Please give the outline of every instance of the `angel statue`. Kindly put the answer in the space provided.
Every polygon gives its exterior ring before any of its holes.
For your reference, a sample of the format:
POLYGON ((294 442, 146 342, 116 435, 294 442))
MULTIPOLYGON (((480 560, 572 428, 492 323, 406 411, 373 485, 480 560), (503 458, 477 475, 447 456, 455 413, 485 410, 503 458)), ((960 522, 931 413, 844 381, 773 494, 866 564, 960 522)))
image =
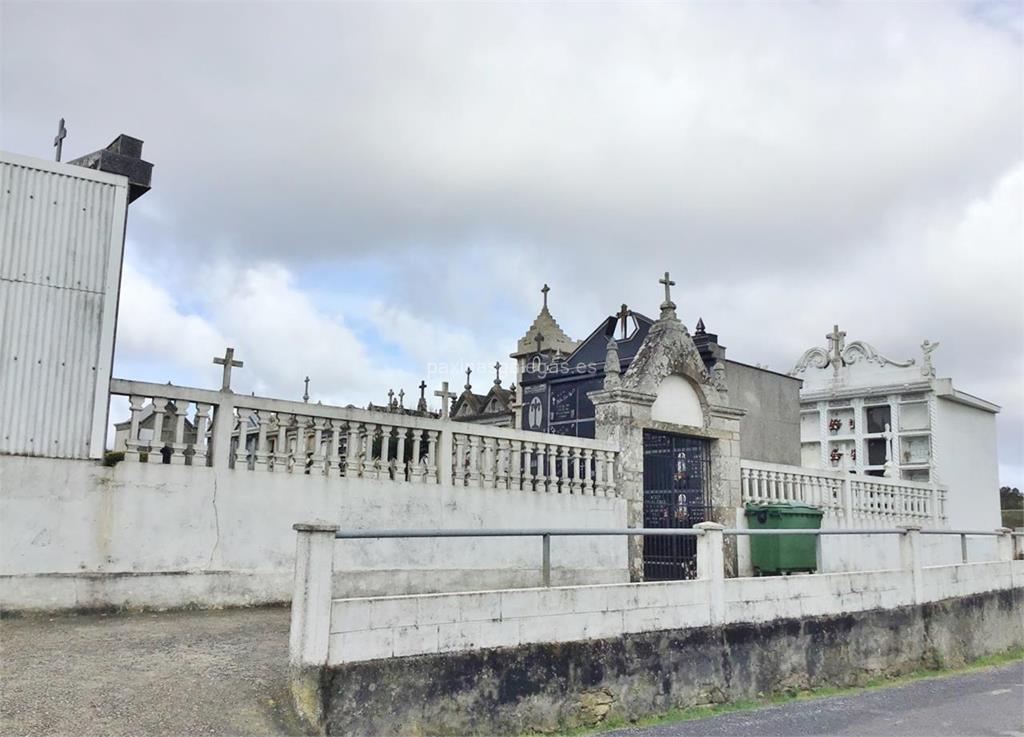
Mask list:
POLYGON ((926 339, 921 345, 923 356, 921 371, 922 375, 926 377, 935 377, 936 373, 932 361, 931 355, 940 344, 939 342, 932 342, 926 339))

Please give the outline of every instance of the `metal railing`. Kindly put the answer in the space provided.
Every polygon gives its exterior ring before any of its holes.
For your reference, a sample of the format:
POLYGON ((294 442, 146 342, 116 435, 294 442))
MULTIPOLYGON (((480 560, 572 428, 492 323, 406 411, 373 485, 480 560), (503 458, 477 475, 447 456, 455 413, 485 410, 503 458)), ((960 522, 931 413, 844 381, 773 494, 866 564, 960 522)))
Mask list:
MULTIPOLYGON (((705 529, 695 528, 605 528, 583 529, 568 528, 454 529, 395 529, 339 530, 335 532, 335 539, 350 540, 369 539, 460 538, 515 537, 540 537, 542 541, 542 579, 544 588, 551 586, 550 541, 552 537, 605 536, 643 537, 648 536, 685 537, 699 537, 705 534, 705 529)), ((821 538, 827 536, 868 535, 904 535, 913 529, 924 535, 959 535, 961 540, 962 563, 968 563, 966 540, 967 536, 994 537, 1005 535, 1024 539, 1024 531, 1009 532, 978 530, 927 530, 910 526, 899 528, 824 529, 750 529, 724 528, 720 531, 726 536, 736 536, 810 535, 816 537, 818 546, 817 555, 821 560, 821 538)))

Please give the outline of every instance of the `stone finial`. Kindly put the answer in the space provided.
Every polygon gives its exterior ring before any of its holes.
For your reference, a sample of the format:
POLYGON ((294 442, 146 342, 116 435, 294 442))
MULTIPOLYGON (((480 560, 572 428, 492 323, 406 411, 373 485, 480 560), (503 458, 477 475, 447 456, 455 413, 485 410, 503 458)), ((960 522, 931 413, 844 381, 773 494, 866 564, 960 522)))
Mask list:
POLYGON ((699 318, 695 330, 695 335, 706 335, 706 330, 705 325, 702 318, 699 318))
POLYGON ((422 412, 426 412, 428 408, 427 407, 427 401, 425 397, 425 390, 427 386, 426 382, 422 379, 419 388, 421 393, 417 405, 417 411, 422 412))
POLYGON ((936 377, 936 372, 932 362, 932 354, 935 349, 939 347, 940 343, 925 339, 921 345, 922 355, 923 353, 921 372, 922 376, 929 378, 936 377))
POLYGON ((616 342, 614 338, 608 340, 604 371, 605 373, 603 388, 607 389, 616 388, 621 386, 621 365, 616 342))
POLYGON ((466 391, 471 391, 471 381, 470 379, 472 371, 471 367, 467 366, 465 373, 466 373, 466 383, 464 387, 466 391))
POLYGON ((310 397, 308 392, 310 379, 307 375, 304 380, 304 388, 303 401, 308 403, 310 397))
POLYGON ((670 288, 677 283, 671 279, 669 272, 666 271, 663 278, 659 280, 660 284, 664 285, 665 293, 665 298, 663 302, 660 306, 661 312, 660 319, 670 319, 675 317, 676 304, 672 301, 671 297, 670 288))
POLYGON ((501 386, 500 372, 501 366, 500 362, 496 362, 494 366, 495 372, 496 372, 494 382, 496 386, 501 386))
POLYGON ((548 296, 548 292, 550 291, 550 287, 545 283, 541 290, 543 297, 543 305, 542 309, 546 310, 548 306, 547 302, 548 296))

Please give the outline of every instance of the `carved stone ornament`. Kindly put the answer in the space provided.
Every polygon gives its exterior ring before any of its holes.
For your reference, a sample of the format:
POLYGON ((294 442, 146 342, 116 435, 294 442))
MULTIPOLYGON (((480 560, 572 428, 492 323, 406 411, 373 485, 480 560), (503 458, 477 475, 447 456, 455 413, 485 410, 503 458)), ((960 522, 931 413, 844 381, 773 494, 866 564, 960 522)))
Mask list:
POLYGON ((667 376, 675 374, 688 377, 699 385, 712 388, 711 378, 690 335, 684 325, 677 318, 660 319, 653 325, 622 380, 625 388, 655 395, 661 383, 667 376))

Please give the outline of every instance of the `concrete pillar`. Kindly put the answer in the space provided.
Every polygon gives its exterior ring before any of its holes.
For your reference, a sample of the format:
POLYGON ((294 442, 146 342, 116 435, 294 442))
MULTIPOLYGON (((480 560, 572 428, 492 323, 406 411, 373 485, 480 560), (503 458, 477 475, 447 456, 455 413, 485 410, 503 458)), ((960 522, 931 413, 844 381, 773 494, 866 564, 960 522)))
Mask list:
POLYGON ((997 538, 997 559, 1001 561, 1010 561, 1014 560, 1015 554, 1013 532, 1011 528, 1002 527, 995 530, 1000 534, 997 538))
POLYGON ((446 424, 439 433, 437 452, 437 461, 438 467, 439 483, 446 486, 452 486, 453 464, 453 433, 450 424, 446 424))
POLYGON ((323 666, 327 663, 333 569, 333 550, 338 526, 318 523, 293 524, 293 528, 297 533, 294 591, 291 607, 291 624, 289 646, 290 663, 294 666, 323 666))
MULTIPOLYGON (((229 390, 222 390, 220 394, 220 401, 215 407, 214 411, 212 435, 212 448, 208 452, 212 453, 211 466, 216 469, 228 469, 229 463, 231 440, 235 425, 234 406, 234 394, 229 390)), ((240 452, 244 453, 244 448, 240 452)))
POLYGON ((1024 560, 1024 527, 1019 527, 1014 530, 1018 535, 1013 537, 1014 551, 1014 560, 1024 560))
POLYGON ((708 581, 709 624, 716 626, 725 622, 725 567, 723 526, 713 522, 698 523, 695 528, 702 533, 697 539, 697 571, 698 579, 708 581))
POLYGON ((923 599, 923 586, 920 541, 920 533, 921 527, 916 525, 900 526, 904 533, 900 535, 900 549, 901 567, 903 571, 910 574, 911 582, 911 604, 921 604, 923 599))
MULTIPOLYGON (((750 540, 750 536, 746 535, 738 535, 735 542, 737 555, 737 566, 736 575, 740 577, 752 577, 754 574, 751 555, 750 540)), ((735 529, 748 529, 748 525, 744 507, 740 507, 735 510, 735 529)))

